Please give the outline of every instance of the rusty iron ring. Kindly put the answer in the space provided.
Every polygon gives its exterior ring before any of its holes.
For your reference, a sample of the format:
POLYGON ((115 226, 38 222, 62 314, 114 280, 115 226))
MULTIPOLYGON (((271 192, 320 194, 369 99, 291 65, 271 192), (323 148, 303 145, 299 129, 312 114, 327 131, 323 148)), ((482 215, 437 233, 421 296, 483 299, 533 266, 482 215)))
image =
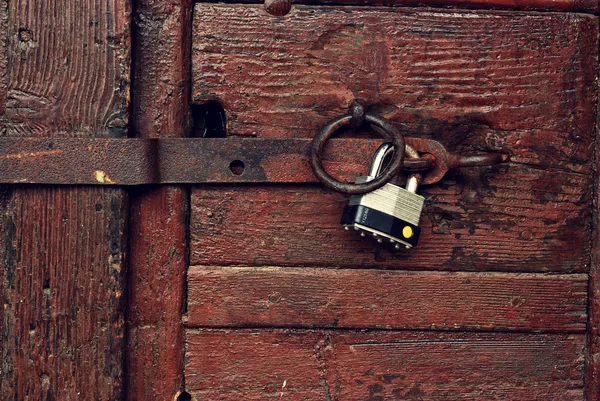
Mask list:
POLYGON ((360 194, 373 191, 383 186, 398 175, 403 166, 405 151, 405 144, 404 137, 394 125, 382 117, 370 114, 364 114, 364 121, 370 125, 380 129, 376 131, 381 134, 384 138, 393 143, 395 149, 402 149, 402 151, 395 151, 389 165, 373 180, 363 183, 358 184, 338 181, 325 171, 321 159, 321 155, 327 141, 341 128, 350 124, 353 119, 353 114, 348 114, 343 116, 336 118, 327 123, 323 129, 315 136, 312 142, 310 157, 311 166, 315 175, 325 186, 339 192, 350 194, 360 194))

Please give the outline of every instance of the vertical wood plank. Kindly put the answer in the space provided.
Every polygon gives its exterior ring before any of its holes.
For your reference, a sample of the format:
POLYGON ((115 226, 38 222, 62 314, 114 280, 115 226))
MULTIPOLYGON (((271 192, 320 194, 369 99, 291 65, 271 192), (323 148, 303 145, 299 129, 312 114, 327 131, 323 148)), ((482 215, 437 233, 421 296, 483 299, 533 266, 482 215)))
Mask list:
MULTIPOLYGON (((588 298, 588 321, 586 367, 586 401, 600 401, 600 205, 600 175, 598 169, 600 165, 600 153, 598 147, 600 136, 600 128, 596 121, 595 149, 594 200, 591 261, 589 275, 588 298)), ((598 104, 598 98, 595 103, 598 104)))
MULTIPOLYGON (((118 189, 76 187, 5 187, 0 198, 0 272, 3 302, 2 359, 0 382, 0 399, 13 401, 29 399, 90 401, 119 400, 123 395, 125 229, 128 203, 125 191, 118 189)), ((74 2, 65 0, 35 1, 17 0, 3 3, 0 13, 3 49, 0 62, 0 102, 2 134, 12 136, 123 136, 127 134, 129 93, 130 47, 129 2, 122 0, 89 0, 74 2)))
POLYGON ((188 257, 186 245, 187 205, 187 194, 185 189, 176 187, 159 187, 132 193, 131 200, 129 277, 128 281, 129 297, 127 308, 128 339, 127 348, 127 370, 128 384, 126 400, 172 400, 176 392, 183 388, 183 381, 184 337, 182 319, 184 305, 185 275, 188 257))
POLYGON ((1 400, 118 400, 122 395, 122 364, 124 339, 123 286, 124 233, 127 209, 127 203, 122 190, 114 189, 69 187, 27 187, 14 190, 8 203, 2 231, 3 245, 3 303, 4 323, 2 339, 4 344, 1 400))
MULTIPOLYGON (((187 232, 189 192, 182 186, 162 186, 142 189, 132 193, 131 204, 130 270, 129 283, 130 297, 127 313, 128 326, 127 371, 128 379, 127 400, 173 400, 177 392, 183 389, 184 332, 182 321, 184 310, 185 277, 188 260, 187 232)), ((189 108, 189 50, 191 46, 191 2, 187 0, 139 0, 135 6, 135 27, 133 65, 132 129, 137 137, 184 137, 190 125, 189 108)))
POLYGON ((99 131, 112 136, 122 136, 126 134, 128 117, 130 53, 129 2, 124 0, 84 0, 75 2, 66 0, 16 0, 8 3, 7 48, 7 100, 4 118, 7 134, 15 136, 45 136, 50 131, 57 135, 95 135, 99 131))

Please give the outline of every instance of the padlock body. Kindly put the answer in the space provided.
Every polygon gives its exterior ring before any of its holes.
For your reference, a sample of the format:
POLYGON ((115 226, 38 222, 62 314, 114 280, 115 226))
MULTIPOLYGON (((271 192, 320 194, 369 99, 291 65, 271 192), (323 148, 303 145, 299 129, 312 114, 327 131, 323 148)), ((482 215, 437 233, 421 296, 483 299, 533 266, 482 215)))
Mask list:
MULTIPOLYGON (((352 196, 344 210, 341 221, 341 225, 363 231, 372 236, 389 242, 402 244, 409 248, 417 245, 420 233, 419 223, 424 204, 424 198, 401 187, 388 183, 381 188, 366 194, 352 196)), ((363 177, 367 180, 371 177, 363 177)))

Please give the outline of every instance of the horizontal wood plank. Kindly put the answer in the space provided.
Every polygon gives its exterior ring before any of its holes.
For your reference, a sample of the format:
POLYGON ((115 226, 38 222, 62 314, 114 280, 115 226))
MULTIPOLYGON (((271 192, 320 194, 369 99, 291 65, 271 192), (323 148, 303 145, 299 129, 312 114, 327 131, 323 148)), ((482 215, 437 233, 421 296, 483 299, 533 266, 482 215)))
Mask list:
POLYGON ((404 272, 373 270, 346 270, 266 267, 251 268, 194 266, 190 268, 188 275, 188 327, 325 327, 348 328, 508 330, 531 331, 570 331, 585 332, 587 315, 587 275, 559 275, 492 273, 404 272))
POLYGON ((373 111, 393 120, 407 135, 435 137, 453 150, 476 149, 494 149, 508 151, 515 162, 589 173, 593 137, 598 21, 592 16, 577 14, 433 11, 429 10, 299 6, 285 18, 270 16, 258 5, 221 5, 201 3, 196 5, 193 40, 193 100, 198 103, 217 98, 226 110, 229 133, 263 137, 312 137, 329 119, 345 113, 353 99, 359 98, 373 111), (451 128, 460 123, 479 124, 475 132, 458 134, 451 128))
POLYGON ((512 401, 548 400, 565 401, 581 401, 583 397, 583 335, 463 334, 451 334, 408 332, 368 333, 319 331, 187 330, 186 387, 197 399, 254 400, 273 398, 291 400, 337 400, 341 401, 398 399, 407 400, 470 400, 493 399, 512 401))
POLYGON ((191 239, 191 265, 292 266, 315 267, 373 267, 395 269, 548 272, 586 272, 589 266, 591 210, 591 177, 569 173, 555 173, 511 163, 508 167, 464 170, 460 176, 448 177, 439 184, 421 189, 426 201, 420 225, 422 229, 419 245, 409 251, 396 251, 342 229, 339 223, 346 196, 314 186, 227 187, 223 186, 205 186, 196 188, 192 194, 191 239))
MULTIPOLYGON (((569 11, 582 11, 593 12, 599 9, 597 0, 302 0, 293 2, 295 4, 332 5, 346 5, 359 6, 363 5, 404 6, 429 6, 452 7, 470 8, 479 9, 500 9, 523 10, 546 10, 569 11)), ((239 3, 260 3, 255 0, 243 0, 239 3)))

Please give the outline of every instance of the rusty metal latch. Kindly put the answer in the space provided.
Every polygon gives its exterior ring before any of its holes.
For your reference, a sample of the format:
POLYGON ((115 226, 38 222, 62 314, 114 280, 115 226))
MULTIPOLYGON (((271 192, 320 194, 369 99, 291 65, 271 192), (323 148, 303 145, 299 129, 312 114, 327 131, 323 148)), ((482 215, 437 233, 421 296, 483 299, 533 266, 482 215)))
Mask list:
MULTIPOLYGON (((313 183, 320 182, 313 173, 310 164, 311 139, 266 139, 230 137, 209 139, 197 138, 170 138, 152 139, 130 138, 26 138, 1 137, 0 142, 0 184, 122 185, 229 183, 313 183)), ((333 139, 322 155, 323 164, 337 179, 350 181, 367 170, 369 158, 383 141, 374 139, 333 139)), ((401 168, 408 171, 429 170, 425 184, 438 182, 449 168, 469 162, 473 165, 480 165, 477 160, 465 159, 453 159, 439 142, 433 140, 405 137, 405 142, 424 154, 420 159, 404 159, 401 168)))
POLYGON ((334 119, 327 123, 323 128, 313 139, 310 156, 311 166, 315 175, 325 186, 340 192, 350 194, 361 194, 371 192, 385 185, 397 176, 400 170, 417 171, 417 169, 411 169, 411 163, 425 162, 425 155, 433 156, 433 165, 427 166, 420 166, 423 170, 432 169, 419 178, 419 182, 424 185, 438 183, 450 169, 462 167, 489 166, 506 162, 510 159, 508 154, 497 152, 485 152, 469 156, 455 154, 448 152, 442 144, 434 140, 419 138, 404 138, 402 134, 392 123, 383 117, 365 112, 365 107, 355 100, 350 108, 350 112, 334 119), (379 175, 371 180, 359 183, 343 182, 331 176, 322 165, 321 156, 326 144, 333 135, 344 126, 351 126, 354 130, 366 125, 376 132, 392 144, 394 149, 404 149, 413 148, 425 154, 405 159, 404 151, 394 152, 392 159, 379 175))
MULTIPOLYGON (((4 184, 129 185, 206 183, 303 183, 318 182, 312 173, 309 162, 310 139, 217 138, 213 139, 191 138, 147 139, 131 138, 23 138, 1 137, 0 142, 0 183, 4 184)), ((339 139, 330 148, 324 158, 330 169, 338 172, 338 176, 350 180, 367 168, 365 155, 374 152, 381 140, 339 139)), ((411 167, 430 167, 434 161, 429 158, 418 162, 411 167)))

